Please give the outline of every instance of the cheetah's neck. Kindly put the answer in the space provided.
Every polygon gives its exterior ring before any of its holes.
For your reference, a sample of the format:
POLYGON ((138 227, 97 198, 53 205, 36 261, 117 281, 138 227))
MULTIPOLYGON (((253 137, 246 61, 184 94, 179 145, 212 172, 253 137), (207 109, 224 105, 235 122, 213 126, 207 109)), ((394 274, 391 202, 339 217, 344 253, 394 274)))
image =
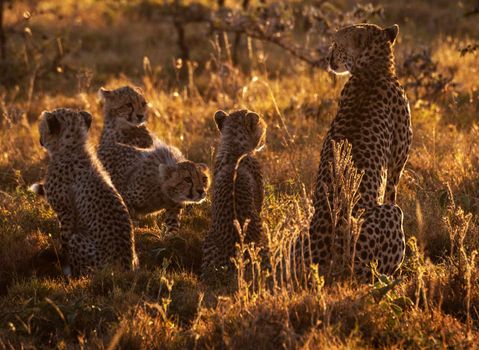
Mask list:
POLYGON ((352 76, 360 80, 367 81, 373 81, 379 78, 383 77, 387 77, 396 78, 395 64, 394 59, 394 55, 391 48, 388 48, 374 53, 374 60, 366 59, 359 58, 351 72, 352 76))

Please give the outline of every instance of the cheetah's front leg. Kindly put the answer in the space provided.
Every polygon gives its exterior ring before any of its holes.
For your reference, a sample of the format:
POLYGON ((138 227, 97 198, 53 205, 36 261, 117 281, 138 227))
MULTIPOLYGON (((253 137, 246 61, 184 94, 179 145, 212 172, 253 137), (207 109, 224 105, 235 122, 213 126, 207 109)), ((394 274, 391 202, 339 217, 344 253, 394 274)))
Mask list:
POLYGON ((172 235, 178 233, 180 226, 180 221, 183 208, 182 206, 176 206, 178 207, 170 208, 166 209, 165 216, 164 224, 165 230, 167 235, 172 235))
POLYGON ((106 262, 100 251, 96 247, 95 242, 84 235, 76 233, 69 237, 68 244, 68 251, 71 267, 71 274, 74 276, 79 276, 87 274, 99 267, 101 264, 106 262))
POLYGON ((57 211, 60 224, 60 236, 62 257, 61 262, 62 266, 62 270, 65 276, 69 277, 72 275, 72 271, 70 257, 70 247, 69 242, 71 238, 75 233, 76 221, 74 216, 70 211, 66 210, 62 211, 57 211))
POLYGON ((384 201, 386 203, 392 204, 396 204, 397 189, 402 172, 405 164, 405 160, 400 162, 401 164, 391 168, 388 171, 387 181, 386 185, 384 201))
POLYGON ((390 163, 388 167, 387 177, 387 181, 385 193, 385 198, 384 203, 396 204, 397 190, 401 176, 403 172, 406 163, 408 159, 409 150, 410 146, 410 136, 409 141, 406 150, 401 153, 397 151, 395 152, 400 154, 396 157, 391 159, 390 163))

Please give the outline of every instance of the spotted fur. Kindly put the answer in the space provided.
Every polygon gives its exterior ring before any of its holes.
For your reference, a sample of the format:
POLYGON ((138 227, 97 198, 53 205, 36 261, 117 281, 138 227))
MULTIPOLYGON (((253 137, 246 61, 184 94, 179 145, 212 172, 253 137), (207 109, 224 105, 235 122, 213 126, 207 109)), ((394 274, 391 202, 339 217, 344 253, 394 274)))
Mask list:
POLYGON ((102 142, 106 139, 110 142, 122 143, 141 148, 148 148, 153 146, 156 137, 149 132, 145 124, 147 116, 148 103, 142 92, 139 88, 134 88, 129 86, 125 86, 114 90, 100 89, 99 94, 103 103, 104 117, 104 131, 102 135, 102 142))
POLYGON ((57 214, 61 227, 62 247, 74 275, 85 274, 108 263, 119 265, 126 269, 136 269, 138 265, 131 222, 127 209, 121 197, 113 186, 109 177, 88 145, 87 134, 93 117, 87 112, 60 108, 42 114, 40 122, 40 142, 48 151, 50 159, 43 189, 48 201, 57 214))
POLYGON ((239 233, 233 222, 237 219, 241 227, 249 220, 244 238, 246 243, 253 242, 264 245, 264 238, 262 230, 261 212, 264 192, 263 187, 263 178, 260 164, 254 156, 255 151, 259 149, 265 141, 266 124, 256 113, 245 110, 240 110, 229 114, 219 110, 215 115, 215 121, 221 134, 220 141, 215 161, 212 206, 212 226, 205 239, 203 250, 203 257, 202 270, 204 274, 216 268, 230 265, 230 258, 236 254, 235 246, 239 241, 239 233))
POLYGON ((332 242, 330 214, 327 205, 327 198, 331 199, 332 193, 326 193, 323 184, 329 185, 331 181, 328 165, 333 159, 331 141, 347 140, 352 146, 352 155, 355 166, 365 172, 359 190, 361 198, 355 209, 364 209, 364 222, 356 247, 355 269, 359 275, 369 275, 371 262, 377 262, 377 272, 390 274, 397 270, 402 263, 405 249, 403 226, 403 213, 396 203, 397 186, 407 159, 411 143, 412 133, 408 100, 396 76, 394 66, 393 46, 398 32, 398 25, 384 29, 368 23, 347 27, 338 31, 334 37, 329 60, 331 70, 341 73, 349 72, 351 76, 341 92, 338 112, 324 140, 314 196, 314 213, 310 226, 310 251, 306 244, 306 256, 319 265, 323 273, 329 269, 334 257, 330 255, 332 242))
POLYGON ((129 87, 124 87, 112 91, 101 89, 100 93, 104 104, 104 127, 101 137, 98 153, 100 159, 109 173, 115 186, 121 194, 127 205, 132 216, 152 213, 162 209, 166 209, 164 222, 167 232, 172 233, 178 230, 180 225, 180 215, 185 204, 202 202, 205 198, 210 182, 208 167, 204 164, 188 161, 178 149, 164 143, 147 130, 143 123, 146 119, 147 103, 140 90, 129 87))

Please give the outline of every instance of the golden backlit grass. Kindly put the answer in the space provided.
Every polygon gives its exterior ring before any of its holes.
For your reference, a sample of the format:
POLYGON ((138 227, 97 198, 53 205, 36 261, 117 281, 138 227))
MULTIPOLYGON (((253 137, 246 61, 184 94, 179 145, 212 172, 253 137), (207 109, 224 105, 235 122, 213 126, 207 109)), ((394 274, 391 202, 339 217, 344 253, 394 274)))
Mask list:
MULTIPOLYGON (((142 22, 130 6, 85 1, 60 3, 46 0, 34 11, 27 3, 17 2, 7 12, 6 24, 30 28, 32 36, 13 35, 8 39, 12 59, 19 61, 10 68, 14 83, 2 88, 0 142, 0 347, 115 348, 151 349, 216 348, 256 349, 301 348, 474 348, 479 332, 479 270, 473 251, 479 249, 478 202, 478 85, 475 77, 479 61, 477 53, 461 57, 457 48, 470 41, 459 33, 464 28, 473 31, 478 26, 469 20, 460 22, 447 33, 431 33, 428 19, 424 24, 402 18, 420 13, 431 7, 428 1, 401 9, 386 2, 386 21, 400 22, 402 36, 396 48, 399 67, 412 49, 428 41, 441 74, 454 67, 456 86, 447 87, 434 98, 412 99, 414 138, 409 161, 400 184, 398 201, 404 212, 404 228, 408 242, 407 259, 395 279, 380 279, 369 285, 343 282, 323 285, 320 279, 296 290, 288 282, 272 289, 259 282, 253 290, 230 274, 211 284, 200 283, 201 244, 210 222, 210 201, 187 209, 179 235, 165 238, 160 230, 161 216, 145 217, 134 224, 142 268, 137 273, 103 270, 88 278, 65 282, 57 265, 58 225, 54 214, 45 201, 27 192, 28 186, 42 178, 48 160, 38 141, 37 118, 42 110, 65 106, 87 109, 95 116, 90 139, 95 145, 102 127, 101 110, 96 92, 100 86, 141 85, 151 105, 148 126, 160 137, 180 148, 190 159, 211 164, 219 137, 212 116, 217 109, 249 108, 263 115, 268 124, 267 147, 258 155, 264 167, 266 192, 263 215, 264 227, 277 245, 307 228, 312 209, 310 201, 323 138, 335 114, 337 99, 346 78, 333 79, 327 72, 311 69, 288 55, 259 42, 252 42, 253 51, 242 55, 244 70, 233 68, 224 51, 217 50, 205 28, 189 27, 187 33, 193 59, 200 63, 189 81, 185 65, 173 60, 178 54, 171 24, 155 20, 142 22), (59 36, 65 55, 58 67, 33 72, 51 57, 59 36), (45 44, 46 50, 33 48, 33 42, 45 44), (30 20, 21 19, 26 10, 33 14, 30 20)), ((459 11, 449 2, 440 2, 436 16, 459 11)))

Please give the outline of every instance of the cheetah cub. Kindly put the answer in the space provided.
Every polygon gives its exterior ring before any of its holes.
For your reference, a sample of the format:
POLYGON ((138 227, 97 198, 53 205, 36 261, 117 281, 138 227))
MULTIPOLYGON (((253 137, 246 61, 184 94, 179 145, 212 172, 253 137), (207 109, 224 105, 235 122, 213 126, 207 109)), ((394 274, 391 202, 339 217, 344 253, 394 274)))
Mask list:
POLYGON ((100 89, 100 95, 104 105, 104 126, 98 150, 99 158, 109 173, 115 186, 121 194, 132 216, 148 214, 165 209, 165 226, 167 233, 171 234, 179 230, 181 212, 185 204, 202 202, 205 198, 210 183, 209 170, 205 164, 188 161, 178 149, 166 144, 150 133, 144 124, 146 120, 147 104, 145 97, 141 94, 141 90, 127 86, 114 90, 100 89))
POLYGON ((152 147, 156 138, 153 134, 149 132, 146 126, 146 120, 148 104, 142 93, 141 89, 128 86, 124 86, 115 90, 100 89, 99 95, 104 104, 104 127, 102 135, 102 142, 117 143, 121 143, 142 148, 147 148, 152 147))
POLYGON ((44 184, 41 188, 50 204, 56 213, 61 225, 62 248, 70 265, 63 268, 67 275, 70 267, 72 275, 81 275, 108 264, 114 264, 130 270, 138 268, 138 259, 135 252, 135 246, 131 223, 127 209, 122 199, 111 183, 109 176, 102 167, 88 143, 88 132, 93 117, 87 112, 61 108, 50 112, 43 112, 39 123, 41 145, 47 149, 50 159, 44 184))
POLYGON ((264 143, 266 130, 266 124, 258 114, 245 110, 239 110, 230 114, 220 111, 215 113, 214 118, 221 135, 214 167, 212 207, 212 226, 205 238, 203 253, 202 272, 204 276, 216 268, 230 265, 230 258, 234 256, 236 251, 235 246, 240 240, 234 222, 237 219, 241 227, 249 220, 245 234, 245 242, 255 242, 263 246, 264 240, 262 229, 261 213, 264 193, 262 171, 258 161, 253 154, 262 147, 264 143))

